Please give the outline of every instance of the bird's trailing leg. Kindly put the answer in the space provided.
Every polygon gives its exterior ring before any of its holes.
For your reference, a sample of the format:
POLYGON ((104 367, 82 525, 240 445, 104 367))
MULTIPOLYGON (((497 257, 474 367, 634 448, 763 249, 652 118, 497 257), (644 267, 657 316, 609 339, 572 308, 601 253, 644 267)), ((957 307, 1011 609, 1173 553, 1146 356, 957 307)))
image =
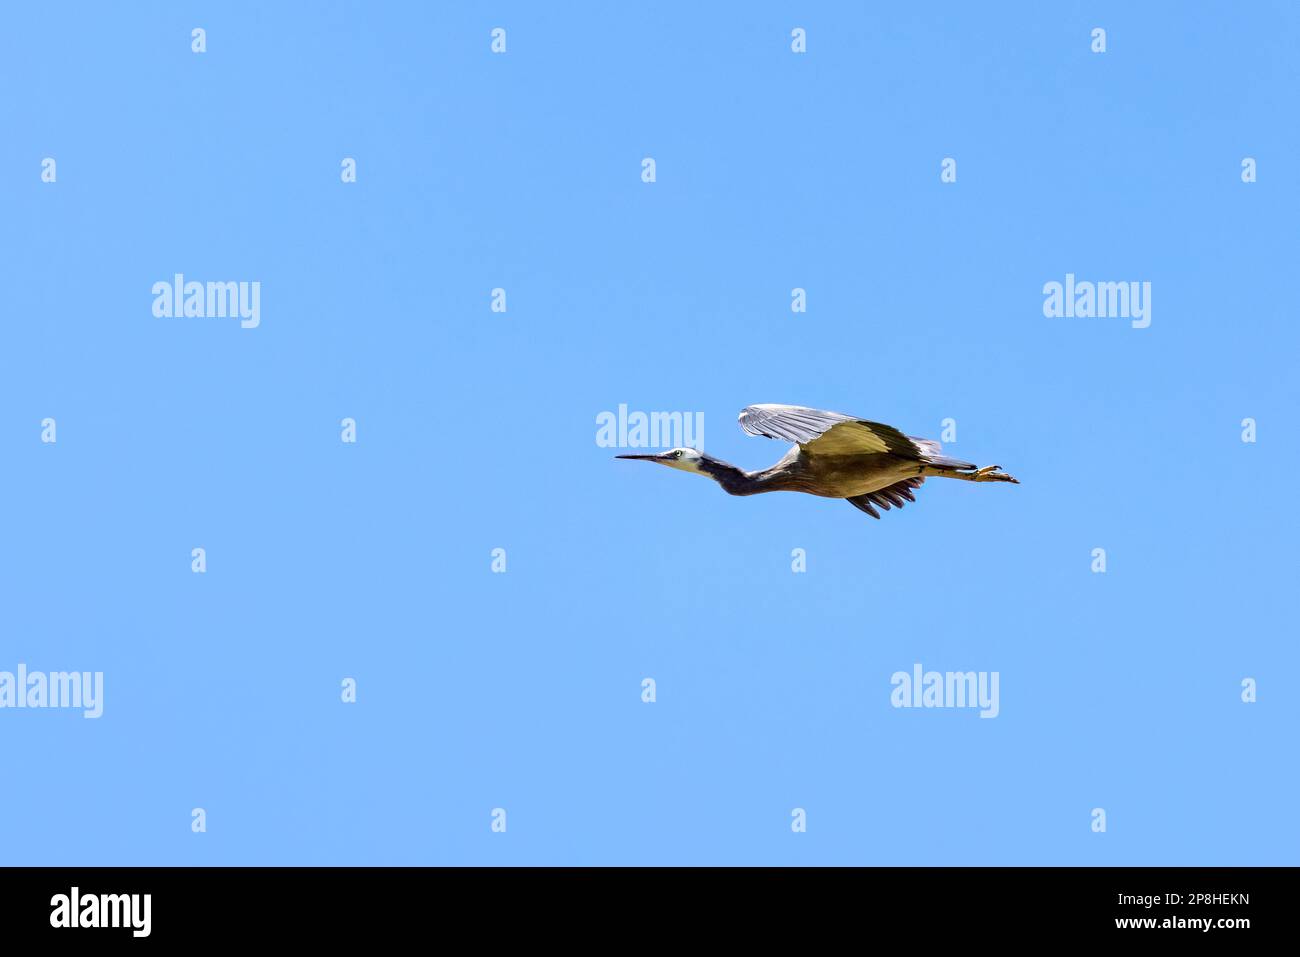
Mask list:
POLYGON ((936 466, 925 466, 923 473, 928 476, 951 478, 977 482, 1009 482, 1015 484, 1020 484, 1017 479, 1001 470, 1001 466, 994 465, 970 470, 961 470, 936 466))

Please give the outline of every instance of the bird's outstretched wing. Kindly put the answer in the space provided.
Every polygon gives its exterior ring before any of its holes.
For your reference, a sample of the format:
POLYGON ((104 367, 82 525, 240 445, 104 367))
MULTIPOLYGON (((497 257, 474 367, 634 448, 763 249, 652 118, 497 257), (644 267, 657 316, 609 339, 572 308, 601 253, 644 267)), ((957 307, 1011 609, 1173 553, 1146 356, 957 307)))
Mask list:
POLYGON ((839 413, 788 405, 761 404, 747 407, 740 413, 739 424, 745 433, 798 443, 812 453, 827 455, 853 455, 873 453, 891 453, 911 460, 921 460, 936 444, 923 439, 927 448, 890 426, 864 420, 839 413))
POLYGON ((907 502, 916 502, 911 489, 919 488, 924 482, 924 477, 913 477, 873 492, 846 499, 850 504, 877 519, 881 517, 874 506, 879 506, 887 510, 893 507, 901 508, 907 502))

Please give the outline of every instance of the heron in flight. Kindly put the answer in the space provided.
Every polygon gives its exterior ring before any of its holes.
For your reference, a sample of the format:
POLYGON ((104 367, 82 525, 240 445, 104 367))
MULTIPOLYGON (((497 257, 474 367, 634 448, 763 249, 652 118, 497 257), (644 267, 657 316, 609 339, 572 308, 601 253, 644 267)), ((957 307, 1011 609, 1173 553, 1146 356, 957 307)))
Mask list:
POLYGON ((913 493, 929 476, 977 482, 1019 482, 996 465, 982 467, 943 455, 938 441, 906 436, 895 428, 835 412, 788 405, 763 404, 746 407, 739 415, 739 425, 745 433, 795 443, 785 456, 769 468, 750 473, 692 448, 677 448, 657 454, 625 454, 617 458, 650 461, 712 478, 729 494, 742 496, 775 491, 792 491, 845 500, 874 518, 881 518, 876 506, 887 510, 915 500, 913 493))

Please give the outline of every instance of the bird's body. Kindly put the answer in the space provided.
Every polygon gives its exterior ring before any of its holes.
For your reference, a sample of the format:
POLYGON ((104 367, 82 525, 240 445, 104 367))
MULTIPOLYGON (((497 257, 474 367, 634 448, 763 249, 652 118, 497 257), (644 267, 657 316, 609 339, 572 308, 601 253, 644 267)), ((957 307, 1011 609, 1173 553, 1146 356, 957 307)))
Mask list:
POLYGON ((619 458, 647 460, 711 477, 731 495, 749 495, 775 491, 792 491, 845 500, 878 519, 877 506, 887 509, 915 500, 913 493, 929 476, 980 482, 997 481, 1019 483, 996 466, 982 467, 942 455, 939 442, 906 436, 893 427, 837 413, 783 405, 754 405, 742 410, 738 421, 746 433, 795 442, 783 458, 767 469, 749 472, 693 449, 677 449, 651 455, 623 455, 619 458))

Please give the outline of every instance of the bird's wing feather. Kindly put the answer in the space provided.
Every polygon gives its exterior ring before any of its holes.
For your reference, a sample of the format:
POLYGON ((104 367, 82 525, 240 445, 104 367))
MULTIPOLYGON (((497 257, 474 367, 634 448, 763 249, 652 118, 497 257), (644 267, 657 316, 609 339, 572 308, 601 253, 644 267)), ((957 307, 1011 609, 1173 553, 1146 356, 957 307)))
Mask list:
POLYGON ((741 411, 738 421, 742 430, 749 434, 799 443, 809 442, 823 434, 834 425, 855 421, 853 416, 796 406, 772 404, 750 405, 741 411))
POLYGON ((916 502, 912 490, 921 486, 925 477, 913 477, 870 493, 846 499, 850 504, 877 519, 881 516, 876 510, 876 506, 886 509, 893 507, 901 508, 907 502, 916 502))
POLYGON ((846 455, 870 453, 891 453, 911 459, 919 459, 926 453, 916 442, 891 426, 859 419, 840 413, 787 405, 762 404, 749 406, 740 413, 739 424, 745 433, 798 443, 812 453, 831 455, 846 455))

